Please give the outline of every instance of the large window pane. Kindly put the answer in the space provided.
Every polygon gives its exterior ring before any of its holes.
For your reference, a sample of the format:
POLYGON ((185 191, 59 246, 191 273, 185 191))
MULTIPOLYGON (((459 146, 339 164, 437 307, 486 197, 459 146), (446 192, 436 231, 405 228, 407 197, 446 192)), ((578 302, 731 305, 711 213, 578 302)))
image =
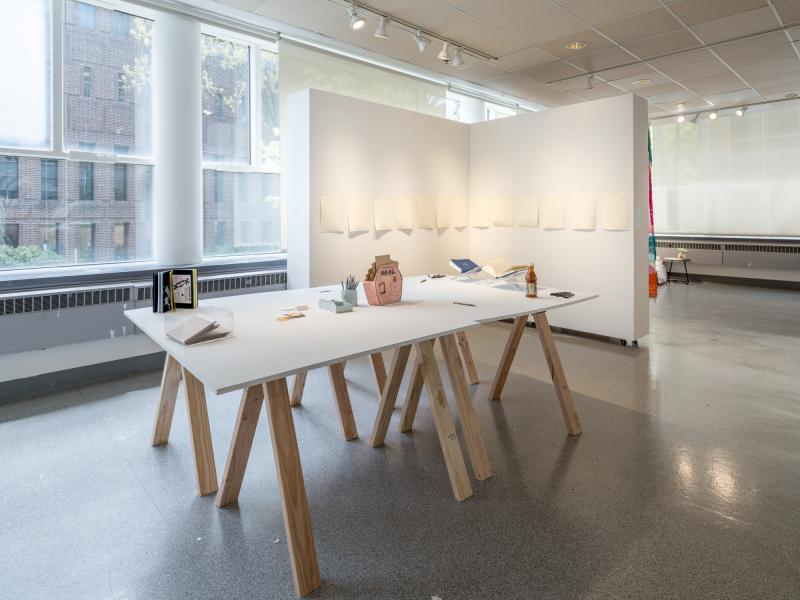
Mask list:
POLYGON ((261 163, 263 168, 276 172, 280 172, 280 135, 279 122, 278 55, 262 49, 260 56, 261 62, 261 125, 262 147, 261 163))
POLYGON ((203 158, 205 161, 250 164, 250 55, 248 46, 235 43, 208 35, 203 35, 201 48, 202 70, 202 112, 203 158))
POLYGON ((67 150, 91 148, 96 152, 111 153, 123 147, 127 155, 150 156, 152 152, 151 52, 153 29, 153 21, 72 0, 68 0, 65 6, 64 47, 64 143, 67 150))
POLYGON ((0 146, 16 148, 51 149, 51 68, 50 0, 28 0, 14 1, 8 0, 0 3, 0 58, 0 81, 2 85, 0 96, 0 146))
POLYGON ((254 253, 279 251, 281 247, 280 181, 278 174, 248 173, 235 173, 208 170, 204 172, 204 252, 206 256, 254 253))
POLYGON ((0 192, 0 269, 152 259, 152 207, 151 196, 153 167, 145 165, 78 162, 28 157, 0 157, 0 174, 4 173, 4 165, 12 164, 17 181, 16 198, 6 198, 0 192))

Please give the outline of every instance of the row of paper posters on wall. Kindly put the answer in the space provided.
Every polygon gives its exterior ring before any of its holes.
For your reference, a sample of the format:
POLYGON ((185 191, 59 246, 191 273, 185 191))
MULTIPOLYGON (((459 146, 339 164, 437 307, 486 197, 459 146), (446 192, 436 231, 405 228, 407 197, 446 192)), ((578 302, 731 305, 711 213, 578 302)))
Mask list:
MULTIPOLYGON (((323 193, 320 204, 320 224, 322 233, 355 233, 396 229, 410 230, 417 229, 431 230, 453 228, 464 228, 470 225, 477 228, 504 227, 540 228, 550 230, 567 229, 567 214, 569 214, 569 228, 575 230, 592 231, 597 229, 598 213, 597 195, 593 193, 572 193, 568 199, 563 195, 546 196, 539 200, 529 197, 515 199, 506 197, 476 199, 471 210, 468 199, 435 199, 427 197, 376 197, 370 210, 370 199, 366 195, 323 193)), ((630 229, 631 207, 626 194, 609 192, 602 196, 600 204, 600 229, 624 232, 630 229)))

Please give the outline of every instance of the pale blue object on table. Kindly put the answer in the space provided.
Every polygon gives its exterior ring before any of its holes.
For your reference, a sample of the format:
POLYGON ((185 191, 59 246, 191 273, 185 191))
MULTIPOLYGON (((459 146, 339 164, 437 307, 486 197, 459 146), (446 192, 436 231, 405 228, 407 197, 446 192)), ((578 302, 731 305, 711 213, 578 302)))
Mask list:
POLYGON ((348 303, 336 300, 330 299, 320 299, 318 303, 319 307, 324 310, 335 313, 340 313, 349 312, 353 310, 353 305, 348 303))
POLYGON ((342 291, 342 301, 353 306, 357 306, 357 290, 353 289, 346 289, 342 291))

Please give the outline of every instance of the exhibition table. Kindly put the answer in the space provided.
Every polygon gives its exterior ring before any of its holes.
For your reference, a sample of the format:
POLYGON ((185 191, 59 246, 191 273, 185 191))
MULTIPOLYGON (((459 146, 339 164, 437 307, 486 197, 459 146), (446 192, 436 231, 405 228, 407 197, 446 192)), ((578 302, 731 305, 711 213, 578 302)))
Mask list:
MULTIPOLYGON (((456 335, 485 322, 514 318, 515 323, 493 385, 493 397, 498 397, 529 314, 534 315, 569 433, 581 432, 544 311, 595 298, 593 294, 577 294, 569 299, 544 297, 528 300, 521 291, 488 286, 482 283, 420 277, 404 279, 403 302, 381 307, 363 305, 348 313, 336 314, 316 308, 320 298, 338 298, 338 287, 292 290, 218 298, 201 302, 201 308, 223 309, 233 314, 233 335, 222 340, 186 347, 166 336, 166 316, 147 309, 127 310, 125 315, 167 353, 153 437, 154 446, 167 442, 180 380, 184 380, 199 493, 206 496, 218 488, 205 396, 205 386, 219 394, 242 389, 243 393, 217 502, 221 507, 238 499, 262 403, 266 403, 295 589, 303 597, 321 585, 286 377, 320 367, 329 367, 343 430, 348 439, 357 435, 343 374, 344 361, 394 349, 370 442, 372 446, 382 445, 412 345, 416 348, 415 387, 427 387, 436 428, 454 495, 460 501, 473 494, 434 353, 434 340, 439 340, 451 381, 469 455, 477 479, 491 477, 491 468, 465 381, 457 347, 456 335), (302 304, 311 306, 305 317, 283 321, 276 320, 286 310, 302 304)), ((404 420, 413 419, 413 411, 404 408, 404 420)))

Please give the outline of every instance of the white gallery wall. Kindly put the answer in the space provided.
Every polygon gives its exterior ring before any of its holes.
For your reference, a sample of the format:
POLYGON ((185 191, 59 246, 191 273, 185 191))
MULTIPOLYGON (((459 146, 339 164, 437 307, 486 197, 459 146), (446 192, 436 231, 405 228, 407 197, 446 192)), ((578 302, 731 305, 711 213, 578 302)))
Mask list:
POLYGON ((291 288, 337 283, 351 273, 362 279, 374 255, 390 253, 407 275, 435 272, 450 273, 449 259, 469 257, 480 263, 502 258, 514 263, 536 262, 540 284, 547 287, 600 292, 599 300, 553 312, 552 324, 570 329, 629 340, 638 339, 648 333, 647 264, 647 104, 636 96, 629 95, 469 125, 314 90, 304 90, 289 97, 287 143, 288 281, 291 288), (470 226, 461 228, 409 229, 375 231, 372 221, 379 197, 398 202, 408 197, 452 204, 448 224, 453 224, 455 205, 468 198, 470 226), (370 230, 361 234, 348 232, 348 201, 353 194, 364 197, 369 207, 370 230), (342 232, 324 232, 331 224, 328 218, 323 225, 322 209, 330 206, 330 194, 343 196, 342 232), (615 193, 626 227, 608 230, 605 196, 615 193), (545 229, 545 214, 563 201, 564 228, 545 229), (532 201, 539 209, 530 211, 532 201))
POLYGON ((383 198, 393 201, 403 199, 456 200, 469 198, 469 126, 461 123, 317 90, 305 90, 291 95, 288 101, 287 165, 288 259, 288 286, 292 288, 338 283, 350 273, 362 280, 375 255, 390 253, 398 261, 404 274, 447 272, 449 259, 469 255, 469 228, 419 229, 415 209, 413 228, 375 231, 372 223, 376 199, 383 198), (369 231, 351 234, 347 221, 348 211, 344 209, 345 233, 321 233, 320 204, 324 194, 339 195, 346 204, 356 194, 368 203, 369 231))
POLYGON ((626 95, 471 125, 470 181, 473 215, 483 202, 495 203, 500 198, 508 198, 514 206, 531 201, 539 204, 539 227, 504 227, 472 228, 470 232, 471 258, 479 263, 503 256, 515 263, 534 261, 540 284, 567 289, 599 292, 599 300, 552 312, 551 323, 561 327, 630 340, 640 338, 648 333, 647 233, 648 227, 647 135, 647 102, 634 95, 626 95), (626 195, 630 226, 629 230, 604 230, 604 198, 607 193, 626 195), (546 229, 542 221, 547 203, 560 203, 556 198, 562 198, 565 217, 564 229, 546 229), (592 230, 584 223, 586 212, 579 202, 594 202, 596 213, 592 230))

